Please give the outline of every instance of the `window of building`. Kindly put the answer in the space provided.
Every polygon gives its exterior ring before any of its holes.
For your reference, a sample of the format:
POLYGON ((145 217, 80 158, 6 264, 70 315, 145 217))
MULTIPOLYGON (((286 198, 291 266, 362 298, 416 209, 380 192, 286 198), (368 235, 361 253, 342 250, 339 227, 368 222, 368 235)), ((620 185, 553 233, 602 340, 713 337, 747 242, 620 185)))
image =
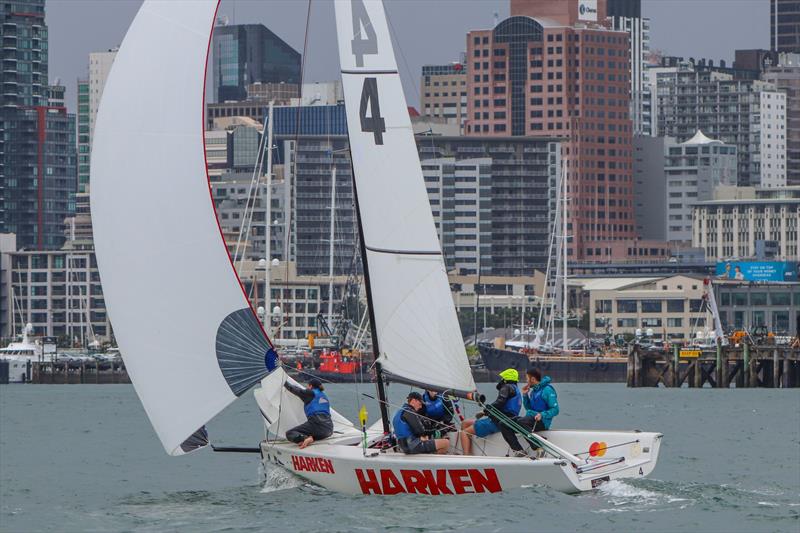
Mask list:
POLYGON ((595 313, 612 313, 612 300, 595 300, 595 313))
POLYGON ((662 312, 662 300, 641 300, 642 313, 658 313, 662 312))
POLYGON ((770 301, 771 305, 780 306, 790 306, 790 292, 770 292, 770 301))
POLYGON ((672 317, 668 317, 667 320, 667 327, 682 327, 682 318, 672 317))
POLYGON ((634 318, 618 318, 617 321, 617 327, 622 328, 635 328, 636 326, 636 319, 634 318))
POLYGON ((767 306, 767 293, 763 292, 752 292, 750 295, 750 301, 752 306, 767 306))
POLYGON ((667 312, 672 313, 680 313, 684 312, 685 306, 684 300, 667 300, 667 312))
POLYGON ((621 299, 623 300, 617 300, 617 313, 637 313, 637 301, 635 300, 621 299))
POLYGON ((642 321, 642 327, 645 328, 660 327, 662 326, 662 322, 661 318, 643 318, 642 321))
POLYGON ((700 312, 702 308, 703 304, 703 300, 701 299, 690 299, 690 312, 695 313, 700 312))

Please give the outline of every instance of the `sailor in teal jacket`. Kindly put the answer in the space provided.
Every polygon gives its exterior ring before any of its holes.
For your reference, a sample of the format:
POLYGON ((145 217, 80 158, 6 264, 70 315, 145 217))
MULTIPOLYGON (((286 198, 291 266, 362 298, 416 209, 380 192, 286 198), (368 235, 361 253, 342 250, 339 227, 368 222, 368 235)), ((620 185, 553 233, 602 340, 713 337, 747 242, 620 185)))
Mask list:
POLYGON ((532 421, 520 420, 523 422, 531 422, 530 424, 522 424, 526 426, 529 425, 534 431, 539 430, 546 430, 550 428, 553 418, 559 414, 559 408, 557 394, 554 388, 551 384, 551 378, 547 376, 542 377, 538 369, 530 369, 527 373, 528 384, 523 389, 523 405, 526 411, 526 416, 523 418, 531 418, 532 421), (537 422, 534 427, 533 422, 537 422))
MULTIPOLYGON (((526 376, 527 383, 523 388, 523 406, 526 412, 524 416, 513 418, 517 425, 531 432, 537 432, 549 429, 553 418, 559 414, 559 409, 556 391, 551 384, 551 379, 548 375, 542 378, 541 373, 537 368, 527 369, 526 376)), ((504 425, 501 429, 504 439, 516 456, 525 456, 526 454, 523 450, 516 430, 510 426, 504 425)))

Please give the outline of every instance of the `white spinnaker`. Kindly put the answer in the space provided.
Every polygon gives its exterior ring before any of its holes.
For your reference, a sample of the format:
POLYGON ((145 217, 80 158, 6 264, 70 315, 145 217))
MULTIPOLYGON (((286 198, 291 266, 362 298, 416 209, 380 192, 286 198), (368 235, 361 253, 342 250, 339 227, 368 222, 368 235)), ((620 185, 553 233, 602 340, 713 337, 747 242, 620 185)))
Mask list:
POLYGON ((380 356, 383 369, 391 374, 421 383, 466 391, 475 389, 464 347, 421 169, 406 103, 397 68, 382 2, 369 0, 336 0, 335 4, 339 49, 351 151, 370 281, 380 356))
POLYGON ((225 342, 243 343, 263 368, 265 337, 258 327, 233 270, 216 221, 207 181, 203 134, 204 82, 210 37, 218 0, 170 1, 146 0, 128 31, 107 81, 97 118, 91 162, 91 205, 96 253, 107 307, 126 367, 151 422, 168 454, 179 455, 198 446, 186 446, 186 440, 242 392, 235 388, 238 368, 223 376, 220 354, 231 346, 225 342))

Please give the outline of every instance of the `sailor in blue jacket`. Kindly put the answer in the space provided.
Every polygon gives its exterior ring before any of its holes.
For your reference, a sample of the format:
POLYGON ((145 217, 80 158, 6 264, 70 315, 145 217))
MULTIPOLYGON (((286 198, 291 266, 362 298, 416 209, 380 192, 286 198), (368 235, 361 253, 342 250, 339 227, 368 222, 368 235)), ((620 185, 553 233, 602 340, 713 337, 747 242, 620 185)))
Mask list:
MULTIPOLYGON (((551 383, 551 378, 547 376, 542 377, 541 372, 536 368, 531 368, 526 373, 527 384, 523 388, 523 405, 526 411, 525 416, 515 418, 516 423, 531 432, 536 432, 548 430, 552 423, 553 418, 559 414, 559 406, 556 392, 551 383)), ((501 430, 506 441, 514 451, 521 455, 522 449, 516 434, 512 429, 502 426, 501 430)))
POLYGON ((517 370, 509 368, 499 374, 501 379, 496 386, 498 393, 497 399, 484 410, 476 415, 476 419, 467 420, 462 423, 461 442, 464 455, 470 455, 472 451, 472 436, 483 438, 501 431, 506 426, 501 418, 507 418, 512 419, 518 416, 521 405, 521 393, 518 385, 519 375, 517 370))
POLYGON ((438 431, 443 432, 454 431, 453 422, 453 416, 454 408, 451 400, 433 390, 426 390, 422 396, 424 407, 424 414, 426 418, 423 421, 426 427, 427 433, 432 434, 438 431))
POLYGON ((288 430, 286 434, 287 440, 299 444, 301 448, 305 448, 316 440, 321 440, 330 436, 333 432, 333 425, 330 413, 330 404, 321 382, 316 378, 312 378, 305 389, 289 383, 285 381, 284 386, 288 391, 297 396, 303 401, 305 414, 307 418, 306 422, 288 430))
POLYGON ((394 435, 400 450, 407 454, 431 454, 435 453, 444 454, 449 450, 449 439, 433 439, 426 435, 426 428, 424 422, 424 410, 423 397, 417 392, 411 392, 407 397, 406 403, 395 413, 392 423, 394 435))

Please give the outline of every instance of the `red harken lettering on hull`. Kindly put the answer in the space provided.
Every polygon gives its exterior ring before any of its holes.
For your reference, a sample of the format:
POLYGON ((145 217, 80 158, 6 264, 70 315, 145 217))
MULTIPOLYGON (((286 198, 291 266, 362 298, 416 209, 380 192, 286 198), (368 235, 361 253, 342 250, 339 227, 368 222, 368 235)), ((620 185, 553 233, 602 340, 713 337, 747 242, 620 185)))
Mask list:
POLYGON ((332 461, 328 459, 322 458, 298 456, 293 455, 291 456, 293 469, 296 471, 304 471, 326 473, 334 474, 335 472, 332 461))
POLYGON ((399 474, 392 470, 384 469, 377 471, 370 469, 356 469, 355 474, 363 494, 370 494, 389 495, 401 493, 413 493, 431 495, 445 495, 489 492, 493 493, 502 491, 495 469, 420 470, 399 469, 399 474))

